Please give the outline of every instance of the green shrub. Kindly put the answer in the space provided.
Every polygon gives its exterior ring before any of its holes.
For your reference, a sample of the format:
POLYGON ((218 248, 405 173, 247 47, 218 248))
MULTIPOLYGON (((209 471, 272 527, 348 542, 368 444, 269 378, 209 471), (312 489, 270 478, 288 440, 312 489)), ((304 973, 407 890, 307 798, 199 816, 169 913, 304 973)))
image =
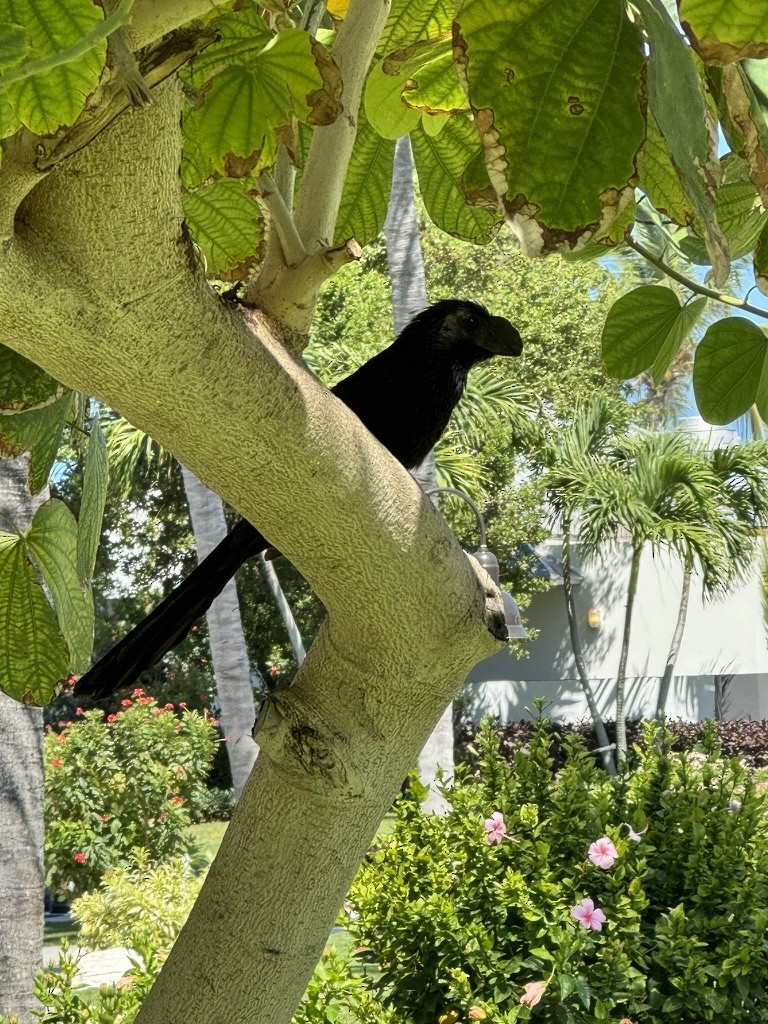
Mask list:
POLYGON ((382 1006, 373 996, 363 977, 356 972, 350 958, 332 950, 326 950, 312 977, 302 1001, 293 1019, 293 1024, 390 1024, 394 1024, 396 1018, 382 1006))
POLYGON ((187 918, 202 885, 204 876, 193 871, 188 862, 181 858, 176 858, 154 867, 147 865, 140 856, 134 867, 117 867, 107 872, 98 888, 82 895, 74 901, 72 909, 80 924, 79 941, 89 949, 104 949, 114 946, 136 947, 156 950, 169 949, 187 918))
POLYGON ((212 719, 196 712, 186 712, 177 718, 170 707, 161 707, 137 688, 119 712, 105 716, 99 710, 85 711, 59 733, 47 732, 44 743, 46 790, 46 872, 48 888, 70 898, 96 886, 108 869, 132 863, 135 849, 142 849, 149 864, 192 852, 192 841, 188 834, 192 811, 205 799, 205 781, 218 740, 212 719))
POLYGON ((550 757, 548 725, 542 718, 533 731, 528 749, 506 762, 498 752, 498 738, 489 724, 483 727, 476 775, 465 768, 448 794, 453 808, 445 817, 425 816, 413 802, 402 802, 395 829, 360 872, 351 896, 360 916, 351 930, 371 951, 381 972, 381 994, 401 1022, 446 1024, 486 1018, 491 1022, 538 1019, 566 1024, 591 1024, 595 1021, 691 1024, 750 1022, 768 1018, 768 842, 765 795, 738 762, 721 760, 712 744, 707 754, 672 754, 650 726, 637 750, 638 768, 629 778, 612 780, 595 766, 579 737, 568 738, 565 765, 556 771, 550 757), (589 928, 589 899, 600 912, 589 928))

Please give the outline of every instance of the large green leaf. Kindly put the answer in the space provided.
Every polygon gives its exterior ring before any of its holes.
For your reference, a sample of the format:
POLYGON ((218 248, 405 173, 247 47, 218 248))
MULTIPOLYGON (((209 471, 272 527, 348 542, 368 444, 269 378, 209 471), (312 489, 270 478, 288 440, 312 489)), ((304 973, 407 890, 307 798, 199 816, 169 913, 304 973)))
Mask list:
POLYGON ((94 611, 92 594, 89 586, 81 584, 77 568, 77 552, 78 530, 76 521, 65 505, 58 500, 52 500, 40 506, 25 534, 26 543, 40 570, 53 599, 59 626, 68 647, 72 671, 83 672, 89 667, 93 643, 94 611))
POLYGON ((77 534, 77 577, 80 582, 88 584, 92 581, 100 537, 109 479, 109 462, 106 442, 97 417, 92 424, 85 464, 82 495, 77 534))
POLYGON ((242 44, 241 62, 206 67, 213 77, 202 90, 202 104, 188 113, 185 122, 195 142, 195 178, 202 181, 202 167, 234 177, 246 176, 257 166, 272 163, 277 146, 276 129, 295 117, 312 124, 328 124, 340 111, 341 78, 338 68, 324 49, 300 29, 287 29, 273 38, 257 52, 253 52, 252 40, 242 44))
POLYGON ((18 64, 26 58, 29 52, 29 45, 24 27, 20 25, 6 22, 1 22, 0 27, 0 72, 6 68, 18 64))
POLYGON ((453 59, 452 49, 449 41, 445 40, 431 46, 428 51, 419 53, 414 59, 404 62, 403 69, 409 78, 403 93, 404 102, 429 114, 453 114, 468 111, 468 101, 459 79, 453 59))
POLYGON ((0 646, 0 689, 10 696, 25 703, 43 705, 51 699, 57 683, 67 675, 69 663, 67 647, 50 606, 37 580, 35 570, 27 559, 24 542, 19 536, 0 533, 0 632, 2 639, 0 646))
POLYGON ((766 223, 768 215, 760 203, 757 191, 750 180, 726 182, 718 189, 717 204, 717 213, 718 221, 728 242, 731 255, 735 260, 752 251, 766 223))
POLYGON ((391 184, 395 142, 381 137, 370 125, 362 109, 358 116, 357 132, 345 182, 335 229, 335 243, 340 244, 347 239, 355 238, 361 246, 365 246, 375 238, 382 229, 386 216, 391 184))
POLYGON ((26 451, 31 453, 29 469, 29 490, 36 495, 47 482, 50 471, 59 449, 63 429, 71 413, 75 392, 66 392, 61 398, 47 405, 15 415, 0 416, 0 456, 14 457, 26 451))
POLYGON ((702 84, 691 49, 686 44, 660 0, 637 0, 651 47, 651 57, 648 64, 648 93, 649 107, 668 146, 673 163, 701 224, 716 279, 723 282, 728 272, 727 247, 715 216, 715 193, 718 169, 713 131, 702 84))
POLYGON ((430 136, 419 127, 411 133, 414 162, 418 176, 421 195, 430 218, 443 230, 457 237, 480 244, 487 243, 496 234, 502 221, 497 202, 488 182, 484 191, 469 192, 464 181, 465 173, 480 149, 477 135, 471 120, 455 116, 449 120, 437 136, 430 136))
POLYGON ((62 396, 64 389, 57 381, 29 360, 3 345, 0 345, 0 415, 18 413, 49 404, 62 396))
POLYGON ((420 121, 420 112, 407 105, 403 99, 403 91, 408 81, 408 73, 401 68, 395 73, 385 73, 383 61, 371 66, 366 82, 363 99, 364 112, 369 123, 384 139, 394 140, 410 132, 420 121))
MULTIPOLYGON (((57 64, 19 81, 9 82, 4 89, 18 119, 33 131, 42 134, 53 133, 59 126, 72 124, 83 108, 87 97, 97 86, 106 59, 106 41, 99 37, 94 44, 64 63, 57 64)), ((90 0, 0 0, 0 22, 10 22, 24 27, 31 60, 44 62, 48 58, 54 59, 64 51, 69 50, 85 39, 104 17, 102 9, 90 0)))
POLYGON ((768 337, 754 322, 743 317, 727 317, 710 326, 696 350, 693 373, 693 383, 696 400, 702 416, 710 422, 720 424, 731 422, 755 404, 764 420, 768 420, 768 337))
POLYGON ((644 59, 640 32, 628 17, 622 0, 573 0, 569 4, 537 0, 520 0, 512 6, 503 0, 468 0, 458 13, 454 29, 454 53, 466 80, 469 98, 483 143, 490 177, 527 250, 534 253, 576 248, 606 236, 613 221, 632 198, 637 177, 636 162, 645 137, 644 100, 644 59))
POLYGON ((183 204, 188 227, 204 258, 208 275, 228 280, 243 280, 260 259, 263 236, 263 218, 261 209, 243 181, 227 178, 223 178, 184 197, 183 204))
POLYGON ((740 155, 750 167, 750 177, 758 191, 764 206, 768 208, 768 70, 765 61, 753 61, 749 60, 721 68, 707 68, 707 76, 711 91, 718 104, 721 126, 732 150, 740 155))
POLYGON ((456 5, 453 0, 393 0, 388 19, 377 47, 378 53, 387 54, 397 49, 401 49, 422 40, 436 37, 450 31, 456 5))
POLYGON ((640 166, 640 187, 650 199, 656 209, 681 226, 686 225, 693 219, 693 205, 684 191, 678 174, 672 160, 668 144, 661 133, 653 113, 649 109, 647 120, 648 133, 645 148, 640 166))
POLYGON ((602 351, 605 367, 611 375, 620 378, 631 378, 652 367, 656 380, 660 379, 704 309, 707 299, 698 298, 682 307, 674 291, 662 286, 646 285, 634 289, 617 300, 609 311, 602 333, 602 351))
POLYGON ((679 15, 685 31, 704 60, 720 64, 737 61, 747 57, 761 58, 768 57, 768 7, 760 0, 725 2, 721 0, 678 0, 679 15))

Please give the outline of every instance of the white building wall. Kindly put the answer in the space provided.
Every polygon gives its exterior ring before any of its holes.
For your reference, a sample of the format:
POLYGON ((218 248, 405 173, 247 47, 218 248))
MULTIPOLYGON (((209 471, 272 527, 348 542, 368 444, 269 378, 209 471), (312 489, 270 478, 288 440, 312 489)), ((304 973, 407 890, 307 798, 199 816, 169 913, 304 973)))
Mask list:
MULTIPOLYGON (((668 717, 694 720, 715 715, 715 677, 729 677, 723 707, 723 718, 768 718, 768 652, 757 573, 722 601, 704 601, 699 577, 693 578, 686 627, 667 706, 668 717)), ((488 712, 507 720, 523 718, 535 697, 542 696, 551 702, 550 715, 560 720, 578 720, 589 716, 571 653, 562 585, 534 598, 525 618, 540 634, 525 645, 529 656, 521 660, 506 650, 478 665, 468 677, 466 692, 472 716, 477 719, 488 712)), ((627 717, 647 717, 654 712, 657 694, 677 616, 683 575, 681 563, 666 555, 654 557, 650 549, 643 556, 634 608, 627 674, 627 717)), ((629 544, 623 543, 606 552, 600 562, 579 567, 584 579, 574 590, 578 621, 588 672, 604 717, 614 718, 615 679, 620 653, 630 559, 629 544), (599 610, 602 622, 599 630, 590 629, 586 621, 589 609, 599 610)), ((558 552, 557 541, 552 541, 552 553, 558 552)))

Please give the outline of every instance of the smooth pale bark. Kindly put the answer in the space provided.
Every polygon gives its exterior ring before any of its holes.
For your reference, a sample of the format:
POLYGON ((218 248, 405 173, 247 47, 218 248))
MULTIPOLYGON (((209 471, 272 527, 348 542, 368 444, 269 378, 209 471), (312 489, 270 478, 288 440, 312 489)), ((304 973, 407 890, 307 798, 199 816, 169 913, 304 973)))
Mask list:
MULTIPOLYGON (((42 713, 39 708, 27 707, 0 692, 0 1016, 16 1013, 22 1021, 32 1020, 30 1009, 38 1004, 33 995, 33 976, 42 961, 44 886, 43 843, 44 835, 42 732, 42 713)), ((27 526, 44 495, 32 498, 27 487, 27 459, 0 459, 0 529, 7 533, 14 527, 20 531, 27 526)))
POLYGON ((618 764, 622 765, 626 758, 627 746, 625 710, 626 678, 626 670, 628 658, 634 600, 636 595, 642 550, 642 544, 633 546, 624 622, 620 659, 616 683, 616 759, 618 764))
POLYGON ((587 702, 601 749, 601 758, 605 769, 611 776, 616 774, 615 762, 608 735, 597 704, 586 667, 577 621, 573 589, 571 547, 571 519, 566 515, 563 525, 562 558, 564 595, 572 650, 579 680, 587 702))
POLYGON ((298 625, 283 590, 276 570, 271 561, 262 554, 260 557, 261 569, 282 619, 292 647, 297 664, 301 665, 306 656, 306 651, 298 625))
POLYGON ((655 716, 663 722, 665 716, 666 708, 672 677, 682 641, 686 623, 692 576, 692 571, 690 567, 686 567, 684 571, 683 582, 677 618, 662 678, 660 683, 655 716))
MULTIPOLYGON (((403 136, 396 142, 391 191, 384 231, 391 289, 394 330, 397 335, 414 316, 428 305, 425 271, 423 262, 414 192, 412 151, 409 136, 403 136)), ((454 763, 452 705, 448 706, 419 754, 418 769, 420 782, 430 790, 423 804, 423 810, 433 813, 446 813, 450 805, 438 788, 438 775, 441 771, 446 782, 453 776, 454 763)), ((411 473, 423 489, 430 491, 437 486, 434 456, 432 453, 411 473)))
POLYGON ((0 264, 0 314, 6 344, 33 359, 61 381, 102 399, 156 439, 253 523, 297 566, 324 603, 328 616, 291 687, 270 697, 258 722, 260 754, 203 891, 139 1017, 141 1024, 207 1024, 217 1021, 288 1023, 308 981, 354 872, 399 784, 471 666, 500 648, 494 637, 504 619, 500 599, 489 579, 463 552, 434 508, 402 467, 366 432, 354 415, 281 346, 257 312, 246 319, 207 287, 183 233, 178 177, 180 142, 178 91, 173 85, 157 89, 155 107, 121 118, 29 193, 0 264))
MULTIPOLYGON (((254 698, 250 677, 250 666, 240 613, 236 584, 233 578, 226 585, 206 613, 213 671, 233 783, 235 799, 239 799, 257 756, 258 748, 252 737, 255 714, 254 698)), ((209 489, 183 465, 182 473, 199 562, 203 560, 227 534, 227 528, 221 498, 209 489)))

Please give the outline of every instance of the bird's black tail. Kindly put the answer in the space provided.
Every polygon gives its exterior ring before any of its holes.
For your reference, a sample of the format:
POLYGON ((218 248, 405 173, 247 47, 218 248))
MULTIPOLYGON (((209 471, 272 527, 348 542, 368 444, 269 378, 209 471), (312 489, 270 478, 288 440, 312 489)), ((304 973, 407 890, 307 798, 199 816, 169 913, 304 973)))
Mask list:
POLYGON ((204 614, 229 580, 246 560, 269 546, 267 541, 247 520, 240 520, 224 539, 159 605, 76 682, 74 693, 99 699, 135 682, 138 676, 184 639, 194 622, 204 614))

